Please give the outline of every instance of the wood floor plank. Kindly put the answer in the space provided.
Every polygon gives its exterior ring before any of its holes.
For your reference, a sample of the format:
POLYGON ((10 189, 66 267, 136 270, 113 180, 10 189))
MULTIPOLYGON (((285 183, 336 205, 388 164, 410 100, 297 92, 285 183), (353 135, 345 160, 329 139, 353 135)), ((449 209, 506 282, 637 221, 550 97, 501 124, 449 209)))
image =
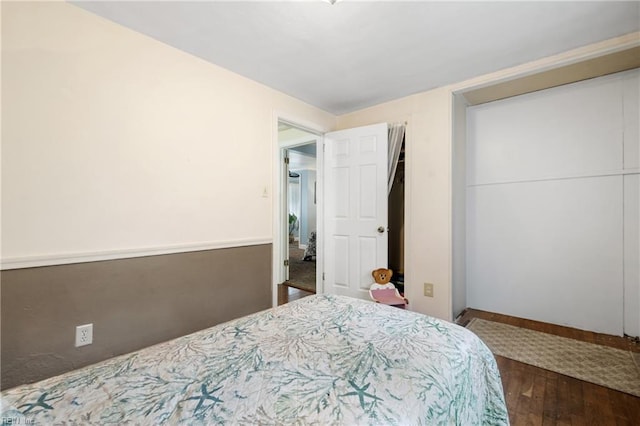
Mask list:
POLYGON ((517 413, 522 414, 528 414, 531 410, 531 402, 533 397, 534 375, 530 373, 524 375, 518 397, 516 409, 517 413))
POLYGON ((616 417, 620 419, 620 423, 624 424, 624 420, 636 425, 640 424, 640 399, 628 394, 610 389, 608 391, 609 401, 616 417))
POLYGON ((518 394, 521 386, 522 380, 522 372, 515 370, 511 370, 507 376, 508 380, 507 381, 506 387, 504 387, 505 399, 508 405, 513 406, 517 405, 518 398, 518 394))
POLYGON ((543 424, 555 425, 557 421, 558 399, 557 379, 547 377, 546 379, 544 396, 543 409, 543 424))
POLYGON ((512 426, 542 426, 543 422, 542 417, 534 414, 533 413, 523 414, 518 413, 511 422, 512 426))
POLYGON ((600 417, 607 418, 607 420, 611 421, 611 424, 615 424, 614 414, 610 402, 608 395, 609 389, 601 386, 595 385, 589 383, 584 386, 586 404, 590 406, 585 409, 588 415, 591 409, 595 416, 600 417))
MULTIPOLYGON (((530 412, 536 416, 543 418, 544 408, 544 400, 546 388, 546 383, 547 379, 542 375, 535 373, 533 383, 533 389, 532 396, 530 404, 530 412)), ((509 404, 506 408, 510 409, 509 404)))
POLYGON ((586 421, 583 415, 573 415, 572 413, 571 418, 571 425, 574 426, 582 426, 586 425, 586 421))
POLYGON ((571 424, 571 410, 570 403, 571 405, 570 387, 568 377, 558 375, 557 384, 556 418, 559 424, 571 424))
POLYGON ((570 415, 572 419, 576 416, 582 417, 584 414, 583 382, 577 379, 567 377, 568 391, 568 399, 567 403, 570 415))
POLYGON ((281 305, 305 297, 315 294, 307 291, 279 284, 278 287, 278 305, 281 305))
POLYGON ((624 418, 616 417, 616 421, 615 425, 618 426, 637 426, 638 424, 638 422, 633 422, 624 418))

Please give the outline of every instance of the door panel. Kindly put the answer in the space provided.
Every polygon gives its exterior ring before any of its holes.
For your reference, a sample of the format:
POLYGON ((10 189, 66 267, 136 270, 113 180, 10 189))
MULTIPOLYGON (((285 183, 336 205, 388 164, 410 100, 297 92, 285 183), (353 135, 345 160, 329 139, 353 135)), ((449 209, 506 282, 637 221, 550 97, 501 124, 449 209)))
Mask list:
POLYGON ((325 172, 325 287, 328 293, 338 294, 361 298, 369 299, 368 288, 373 281, 371 273, 374 269, 387 266, 387 159, 388 141, 387 124, 374 125, 325 134, 324 174, 325 172))

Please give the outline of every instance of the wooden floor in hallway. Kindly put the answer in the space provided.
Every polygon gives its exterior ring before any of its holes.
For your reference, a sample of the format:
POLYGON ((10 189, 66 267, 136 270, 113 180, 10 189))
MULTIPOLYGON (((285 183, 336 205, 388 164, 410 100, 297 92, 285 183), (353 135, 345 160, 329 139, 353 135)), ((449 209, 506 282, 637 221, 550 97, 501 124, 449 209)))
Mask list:
POLYGON ((315 294, 315 293, 310 292, 280 284, 278 287, 278 305, 280 305, 309 296, 315 294))

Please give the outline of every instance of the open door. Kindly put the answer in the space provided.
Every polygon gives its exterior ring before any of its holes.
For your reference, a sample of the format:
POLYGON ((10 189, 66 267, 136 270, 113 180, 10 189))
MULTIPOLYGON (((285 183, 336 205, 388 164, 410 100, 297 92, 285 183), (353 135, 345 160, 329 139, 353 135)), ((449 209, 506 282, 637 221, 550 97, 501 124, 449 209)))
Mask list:
POLYGON ((325 147, 324 158, 325 201, 324 258, 324 286, 327 293, 343 295, 365 299, 369 299, 368 289, 373 281, 371 273, 376 268, 387 267, 388 236, 387 231, 388 200, 387 169, 388 143, 388 127, 386 123, 327 133, 324 138, 325 147))

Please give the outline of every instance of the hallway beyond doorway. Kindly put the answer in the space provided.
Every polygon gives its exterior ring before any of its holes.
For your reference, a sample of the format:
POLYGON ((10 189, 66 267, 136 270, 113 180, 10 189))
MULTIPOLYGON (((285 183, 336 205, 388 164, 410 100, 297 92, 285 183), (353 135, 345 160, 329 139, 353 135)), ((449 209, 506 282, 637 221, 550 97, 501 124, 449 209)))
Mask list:
POLYGON ((297 242, 289 244, 289 279, 283 283, 284 285, 302 290, 311 293, 316 293, 316 260, 303 260, 304 254, 304 250, 299 248, 297 242))

